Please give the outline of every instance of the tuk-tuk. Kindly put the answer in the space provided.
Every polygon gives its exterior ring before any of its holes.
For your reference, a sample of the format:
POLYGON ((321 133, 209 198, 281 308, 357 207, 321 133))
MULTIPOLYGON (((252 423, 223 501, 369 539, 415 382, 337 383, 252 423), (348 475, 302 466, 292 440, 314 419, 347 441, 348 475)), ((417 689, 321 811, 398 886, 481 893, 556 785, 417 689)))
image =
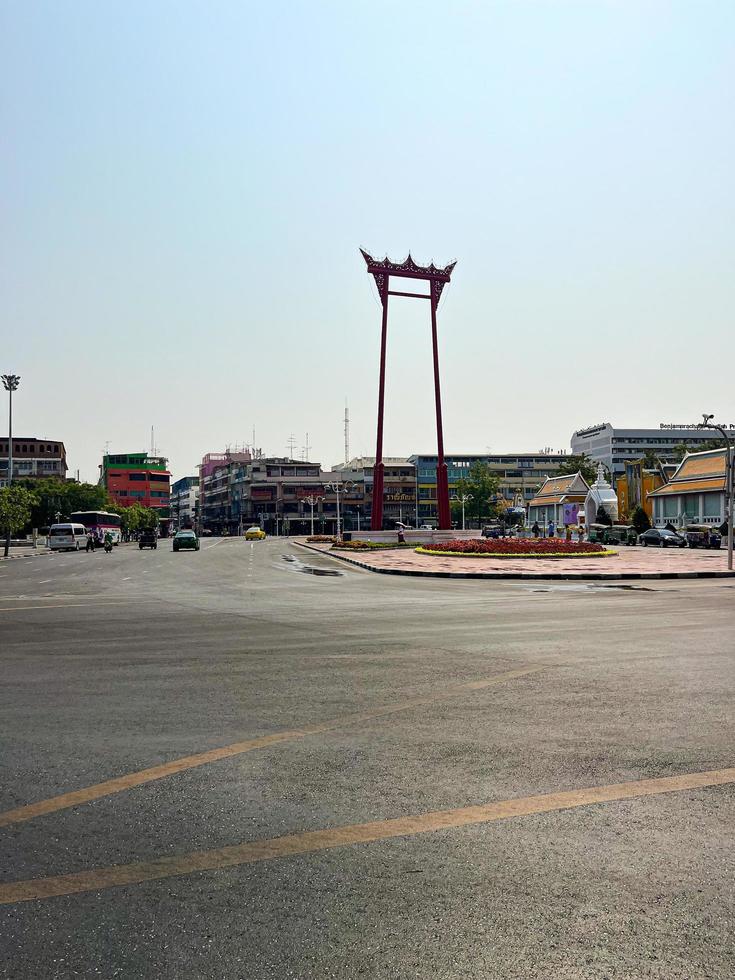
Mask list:
POLYGON ((603 543, 604 537, 603 539, 604 532, 608 530, 608 526, 603 524, 592 523, 588 525, 587 531, 588 541, 595 543, 603 543))
POLYGON ((721 536, 716 528, 705 525, 696 525, 692 524, 685 527, 684 534, 687 544, 691 548, 700 548, 719 549, 721 545, 721 536))
POLYGON ((638 536, 634 526, 618 525, 614 525, 610 527, 606 527, 603 533, 602 538, 603 543, 631 546, 637 544, 638 536))

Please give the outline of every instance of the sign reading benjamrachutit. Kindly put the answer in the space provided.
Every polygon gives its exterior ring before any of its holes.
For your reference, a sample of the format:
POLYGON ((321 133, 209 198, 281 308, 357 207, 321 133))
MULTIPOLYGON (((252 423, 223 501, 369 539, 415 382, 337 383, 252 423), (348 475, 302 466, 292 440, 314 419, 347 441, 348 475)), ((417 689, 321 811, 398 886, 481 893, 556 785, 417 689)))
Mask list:
MULTIPOLYGON (((705 428, 710 429, 715 428, 712 426, 702 426, 701 424, 691 423, 684 424, 660 423, 658 427, 662 430, 693 430, 705 428)), ((735 423, 731 423, 727 424, 722 424, 720 428, 731 429, 735 429, 735 423)))

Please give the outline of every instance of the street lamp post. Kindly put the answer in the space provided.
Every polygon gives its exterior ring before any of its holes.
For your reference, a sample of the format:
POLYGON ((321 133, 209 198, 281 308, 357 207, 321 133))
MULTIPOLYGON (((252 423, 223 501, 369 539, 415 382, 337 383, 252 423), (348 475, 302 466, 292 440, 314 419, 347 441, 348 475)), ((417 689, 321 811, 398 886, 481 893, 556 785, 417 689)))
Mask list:
POLYGON ((462 512, 462 530, 465 531, 465 505, 474 498, 472 494, 467 494, 457 495, 455 494, 452 498, 453 500, 458 502, 461 504, 462 512))
POLYGON ((728 547, 728 570, 733 571, 733 510, 735 486, 734 472, 735 464, 733 457, 735 447, 726 430, 721 426, 713 422, 714 415, 709 414, 703 414, 703 422, 697 426, 701 429, 714 429, 720 432, 725 442, 726 448, 726 511, 728 547))
MULTIPOLYGON (((12 398, 13 392, 19 387, 20 377, 12 374, 2 375, 2 380, 4 388, 8 391, 9 397, 9 418, 8 459, 8 486, 12 485, 13 467, 13 454, 12 433, 12 398)), ((5 557, 8 557, 9 553, 11 536, 10 526, 8 524, 5 543, 5 557)))
POLYGON ((302 498, 303 502, 310 506, 310 523, 311 531, 310 531, 312 538, 314 535, 314 509, 317 504, 324 499, 322 496, 310 495, 302 498))
POLYGON ((355 485, 353 481, 335 481, 324 485, 326 491, 333 491, 336 495, 337 506, 336 527, 336 536, 338 540, 342 537, 341 531, 340 510, 340 495, 350 491, 355 485))

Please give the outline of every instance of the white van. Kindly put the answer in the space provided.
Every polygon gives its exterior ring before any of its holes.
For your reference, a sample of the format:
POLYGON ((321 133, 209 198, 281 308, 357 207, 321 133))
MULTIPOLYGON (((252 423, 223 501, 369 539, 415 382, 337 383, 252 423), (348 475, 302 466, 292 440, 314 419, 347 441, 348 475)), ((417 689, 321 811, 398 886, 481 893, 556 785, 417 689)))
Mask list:
POLYGON ((62 523, 52 525, 49 530, 48 539, 48 547, 52 550, 79 550, 86 547, 87 531, 84 525, 73 523, 62 523))

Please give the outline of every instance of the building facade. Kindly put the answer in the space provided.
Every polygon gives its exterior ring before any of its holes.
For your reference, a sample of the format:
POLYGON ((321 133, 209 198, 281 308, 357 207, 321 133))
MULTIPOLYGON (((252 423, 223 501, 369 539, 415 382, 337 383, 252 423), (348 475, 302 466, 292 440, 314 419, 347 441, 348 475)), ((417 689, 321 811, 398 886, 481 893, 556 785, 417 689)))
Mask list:
POLYGON ((580 515, 584 515, 585 502, 590 488, 580 473, 548 478, 528 504, 528 524, 538 523, 542 528, 553 522, 556 528, 577 524, 580 515))
POLYGON ((677 527, 693 524, 707 524, 718 526, 724 523, 726 512, 725 502, 727 450, 721 449, 686 455, 669 482, 650 493, 647 498, 653 503, 653 526, 664 526, 670 523, 677 527))
POLYGON ((142 453, 106 454, 100 467, 101 472, 100 481, 116 504, 124 507, 138 505, 156 510, 164 530, 170 518, 170 475, 167 458, 142 453))
POLYGON ((626 463, 639 459, 649 453, 653 453, 664 463, 678 462, 674 449, 678 446, 685 445, 695 448, 712 440, 716 434, 709 430, 699 430, 693 425, 689 427, 670 427, 663 425, 658 429, 617 429, 607 422, 588 428, 575 431, 571 439, 571 449, 574 454, 585 453, 595 462, 602 462, 612 476, 614 482, 624 473, 626 463))
MULTIPOLYGON (((556 475, 567 458, 565 453, 540 453, 481 454, 450 454, 445 456, 448 472, 450 499, 456 492, 458 480, 469 477, 470 468, 476 463, 487 465, 492 473, 499 478, 498 502, 503 509, 512 506, 525 507, 547 477, 556 475)), ((436 490, 437 455, 411 455, 408 460, 415 466, 418 504, 415 524, 436 524, 437 509, 436 490)))
POLYGON ((170 513, 172 525, 175 529, 192 528, 198 524, 199 476, 188 476, 179 479, 171 485, 170 506, 170 513))
MULTIPOLYGON (((12 441, 12 476, 13 480, 26 479, 50 479, 65 481, 68 468, 64 443, 58 440, 34 437, 14 437, 12 441)), ((0 486, 7 486, 9 463, 9 439, 0 437, 0 486)))
MULTIPOLYGON (((369 528, 372 512, 374 458, 359 458, 323 472, 320 463, 277 457, 250 458, 249 454, 209 454, 200 465, 200 527, 214 534, 239 534, 252 525, 260 526, 269 534, 309 534, 313 523, 315 533, 334 534, 337 528, 339 499, 339 524, 343 531, 363 531, 369 528)), ((414 520, 416 501, 415 467, 404 458, 384 460, 384 526, 391 529, 399 519, 411 524, 414 520)))

